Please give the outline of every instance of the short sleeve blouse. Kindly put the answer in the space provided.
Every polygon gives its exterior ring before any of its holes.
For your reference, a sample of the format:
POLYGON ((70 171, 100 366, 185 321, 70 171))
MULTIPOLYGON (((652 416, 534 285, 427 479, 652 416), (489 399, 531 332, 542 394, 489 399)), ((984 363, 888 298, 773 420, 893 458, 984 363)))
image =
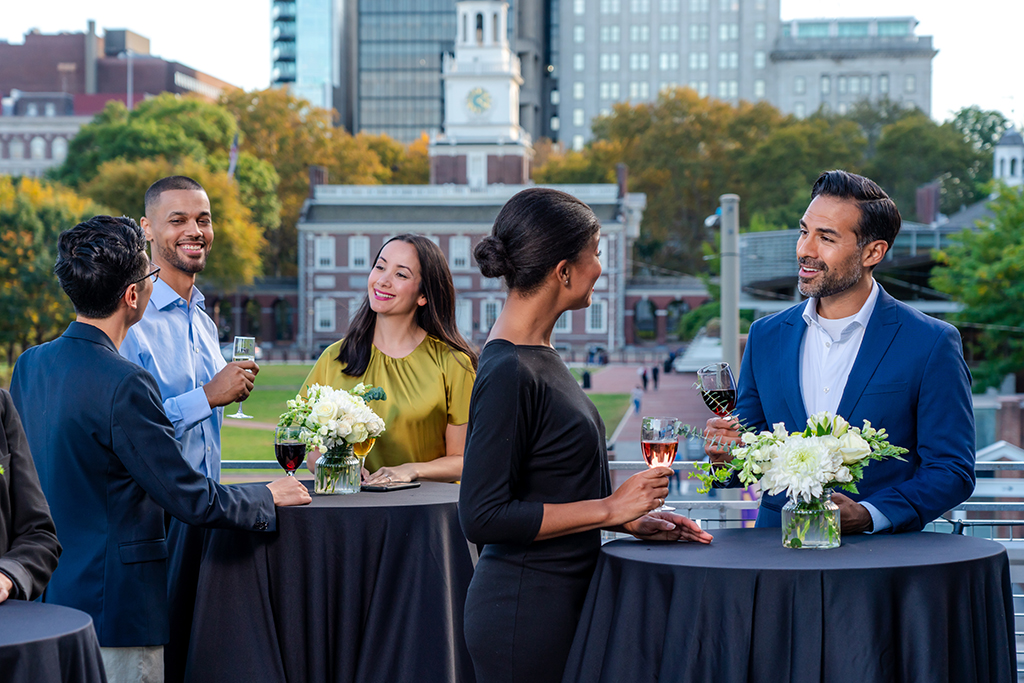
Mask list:
POLYGON ((409 462, 426 462, 445 455, 445 430, 448 425, 462 425, 468 422, 470 401, 475 375, 470 359, 464 353, 453 350, 441 340, 428 335, 413 352, 402 358, 391 358, 373 346, 366 372, 360 377, 351 377, 342 372, 342 363, 336 359, 343 339, 333 344, 324 351, 307 377, 302 392, 314 383, 340 389, 351 389, 361 382, 369 386, 380 386, 386 393, 388 400, 369 404, 385 420, 386 429, 366 458, 366 467, 372 472, 384 466, 395 466, 409 462))

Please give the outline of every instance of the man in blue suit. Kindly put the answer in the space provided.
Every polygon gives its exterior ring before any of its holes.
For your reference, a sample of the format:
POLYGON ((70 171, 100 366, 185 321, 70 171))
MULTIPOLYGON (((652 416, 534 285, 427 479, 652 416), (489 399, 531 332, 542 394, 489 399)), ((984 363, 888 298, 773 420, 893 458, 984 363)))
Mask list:
MULTIPOLYGON (((801 220, 797 247, 799 290, 809 301, 755 322, 751 327, 741 368, 736 416, 748 427, 760 432, 781 421, 789 431, 803 431, 808 415, 827 409, 859 427, 865 419, 888 432, 891 443, 908 449, 905 463, 894 459, 869 464, 855 496, 833 493, 833 499, 840 507, 842 533, 914 532, 969 497, 974 490, 975 433, 970 386, 971 382, 957 329, 893 299, 873 280, 872 271, 890 249, 902 223, 896 206, 878 185, 865 177, 837 170, 823 173, 812 188, 812 201, 801 220)), ((715 443, 734 443, 739 434, 732 419, 708 419, 706 451, 714 461, 728 460, 727 451, 715 443)), ((779 527, 785 496, 763 496, 756 525, 779 527)))
POLYGON ((156 382, 148 372, 120 356, 117 350, 130 327, 142 317, 159 270, 150 268, 143 232, 131 219, 98 216, 60 235, 55 273, 74 306, 77 318, 60 338, 24 351, 14 369, 11 391, 23 423, 64 552, 42 599, 87 611, 93 618, 110 680, 162 681, 162 646, 168 639, 167 548, 164 532, 164 511, 190 524, 271 532, 276 526, 275 505, 295 505, 311 502, 306 488, 290 477, 266 485, 222 486, 197 472, 184 460, 172 426, 164 412, 156 382))

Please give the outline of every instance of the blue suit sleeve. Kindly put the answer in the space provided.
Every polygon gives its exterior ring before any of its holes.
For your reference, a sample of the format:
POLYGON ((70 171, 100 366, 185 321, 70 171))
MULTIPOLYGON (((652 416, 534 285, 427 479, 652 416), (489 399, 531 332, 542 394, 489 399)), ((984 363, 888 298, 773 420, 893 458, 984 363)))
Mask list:
POLYGON ((200 474, 187 463, 160 402, 156 383, 150 374, 141 369, 137 372, 126 375, 115 392, 111 421, 113 449, 132 477, 161 507, 177 519, 196 526, 271 531, 276 528, 276 515, 272 493, 265 485, 237 486, 224 486, 200 474))
POLYGON ((533 541, 539 532, 543 516, 543 503, 517 500, 513 491, 517 469, 528 453, 528 419, 522 399, 518 359, 513 352, 494 360, 478 374, 472 396, 459 503, 460 520, 466 537, 473 543, 506 543, 525 544, 533 541))
POLYGON ((963 356, 959 333, 951 326, 946 326, 933 345, 923 369, 917 405, 916 420, 918 466, 914 476, 895 486, 878 491, 865 498, 890 520, 894 532, 916 531, 945 512, 969 498, 975 487, 975 424, 970 390, 971 377, 963 356))

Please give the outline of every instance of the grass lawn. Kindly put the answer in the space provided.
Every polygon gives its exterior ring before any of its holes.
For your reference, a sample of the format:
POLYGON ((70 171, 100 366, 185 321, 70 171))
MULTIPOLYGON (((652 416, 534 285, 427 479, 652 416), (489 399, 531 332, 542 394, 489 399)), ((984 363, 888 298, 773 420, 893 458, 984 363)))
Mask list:
POLYGON ((293 387, 297 391, 313 366, 312 364, 295 365, 291 364, 261 364, 256 385, 258 389, 260 385, 268 387, 293 387))
POLYGON ((236 427, 229 424, 230 420, 225 420, 225 425, 221 432, 222 460, 274 460, 273 431, 236 427))
POLYGON ((615 393, 613 394, 590 394, 589 397, 597 408, 605 424, 606 430, 606 434, 609 438, 618 425, 623 416, 630 406, 630 395, 623 393, 615 393))

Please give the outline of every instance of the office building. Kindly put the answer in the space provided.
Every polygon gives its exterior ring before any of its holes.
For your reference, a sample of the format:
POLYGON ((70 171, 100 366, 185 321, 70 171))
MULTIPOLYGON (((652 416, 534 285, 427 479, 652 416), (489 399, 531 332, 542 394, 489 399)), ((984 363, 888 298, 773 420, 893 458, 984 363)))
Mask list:
POLYGON ((341 40, 344 30, 343 1, 339 0, 275 0, 271 6, 272 31, 271 84, 275 87, 286 87, 296 96, 306 100, 317 107, 331 109, 335 107, 335 96, 341 85, 342 64, 341 51, 341 40))

